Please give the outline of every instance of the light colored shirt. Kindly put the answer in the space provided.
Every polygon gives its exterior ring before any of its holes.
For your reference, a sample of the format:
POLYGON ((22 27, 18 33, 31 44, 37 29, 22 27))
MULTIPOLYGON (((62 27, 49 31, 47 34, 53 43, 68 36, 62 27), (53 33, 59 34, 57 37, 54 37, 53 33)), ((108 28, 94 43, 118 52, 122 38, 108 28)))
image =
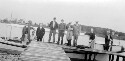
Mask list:
POLYGON ((53 21, 53 29, 55 25, 55 21, 53 21))
POLYGON ((42 29, 42 27, 39 28, 42 29))

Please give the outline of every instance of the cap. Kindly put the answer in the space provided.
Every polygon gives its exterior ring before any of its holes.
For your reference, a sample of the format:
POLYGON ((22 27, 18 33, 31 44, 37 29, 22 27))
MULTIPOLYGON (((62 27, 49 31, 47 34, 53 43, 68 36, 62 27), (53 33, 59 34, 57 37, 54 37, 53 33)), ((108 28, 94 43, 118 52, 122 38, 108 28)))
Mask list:
POLYGON ((63 19, 60 21, 65 21, 63 19))
POLYGON ((56 17, 55 17, 52 19, 56 19, 56 17))

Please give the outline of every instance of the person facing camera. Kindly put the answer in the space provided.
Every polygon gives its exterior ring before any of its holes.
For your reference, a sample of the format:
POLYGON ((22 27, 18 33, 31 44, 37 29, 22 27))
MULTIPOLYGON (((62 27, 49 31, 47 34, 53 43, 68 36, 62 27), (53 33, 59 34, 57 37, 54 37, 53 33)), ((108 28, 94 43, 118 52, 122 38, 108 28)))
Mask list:
POLYGON ((60 38, 61 36, 61 46, 63 43, 63 39, 66 28, 66 24, 65 24, 63 19, 62 18, 61 22, 58 27, 58 32, 59 30, 58 36, 58 40, 57 44, 59 44, 60 42, 60 38))
POLYGON ((42 23, 40 23, 38 29, 37 27, 36 35, 37 37, 37 41, 41 41, 42 42, 43 37, 45 33, 45 30, 42 23))

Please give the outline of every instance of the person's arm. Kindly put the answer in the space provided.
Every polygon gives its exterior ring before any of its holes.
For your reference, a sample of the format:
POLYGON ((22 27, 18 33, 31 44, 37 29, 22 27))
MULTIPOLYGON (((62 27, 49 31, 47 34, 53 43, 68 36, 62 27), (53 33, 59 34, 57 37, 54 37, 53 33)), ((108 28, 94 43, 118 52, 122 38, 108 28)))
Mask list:
POLYGON ((72 24, 71 26, 71 30, 73 31, 74 30, 74 26, 72 24))
POLYGON ((52 22, 52 20, 49 24, 49 28, 51 26, 52 22))
POLYGON ((43 37, 45 34, 45 29, 43 27, 43 37))
POLYGON ((68 29, 68 25, 66 25, 66 32, 68 29))
POLYGON ((36 31, 36 37, 38 34, 38 27, 36 31))
POLYGON ((113 44, 113 39, 111 35, 110 36, 110 42, 112 46, 113 44))
POLYGON ((22 36, 24 33, 24 26, 22 30, 22 36))
POLYGON ((79 36, 81 32, 81 26, 79 24, 79 36))
POLYGON ((57 21, 56 23, 56 27, 58 30, 58 26, 59 28, 57 21))
POLYGON ((66 31, 66 23, 65 26, 64 30, 66 31))
POLYGON ((60 29, 60 24, 58 24, 58 32, 60 29))

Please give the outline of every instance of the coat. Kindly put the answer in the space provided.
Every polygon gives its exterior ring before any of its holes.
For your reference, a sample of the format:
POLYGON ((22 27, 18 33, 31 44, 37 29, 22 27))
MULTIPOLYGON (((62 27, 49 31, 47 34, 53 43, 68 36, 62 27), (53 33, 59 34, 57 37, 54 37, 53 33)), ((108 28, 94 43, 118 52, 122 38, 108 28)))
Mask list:
POLYGON ((41 30, 40 27, 38 27, 36 32, 36 36, 39 37, 43 38, 41 37, 43 37, 45 33, 45 28, 44 30, 43 26, 41 30))
POLYGON ((95 33, 90 33, 89 36, 90 36, 89 40, 94 40, 95 38, 95 33))
POLYGON ((76 23, 73 27, 73 36, 77 36, 81 34, 80 33, 81 29, 79 23, 77 27, 76 25, 76 23))
POLYGON ((51 21, 49 25, 51 31, 52 30, 56 30, 58 28, 58 24, 59 23, 55 22, 55 26, 53 28, 53 21, 51 21))
POLYGON ((65 28, 67 29, 66 39, 68 40, 72 40, 73 32, 72 34, 73 28, 71 25, 69 25, 65 28))
POLYGON ((110 34, 110 38, 109 39, 107 34, 105 37, 105 44, 108 45, 109 45, 110 41, 113 40, 110 34))
POLYGON ((22 35, 24 35, 28 33, 28 27, 24 26, 22 31, 22 35))

